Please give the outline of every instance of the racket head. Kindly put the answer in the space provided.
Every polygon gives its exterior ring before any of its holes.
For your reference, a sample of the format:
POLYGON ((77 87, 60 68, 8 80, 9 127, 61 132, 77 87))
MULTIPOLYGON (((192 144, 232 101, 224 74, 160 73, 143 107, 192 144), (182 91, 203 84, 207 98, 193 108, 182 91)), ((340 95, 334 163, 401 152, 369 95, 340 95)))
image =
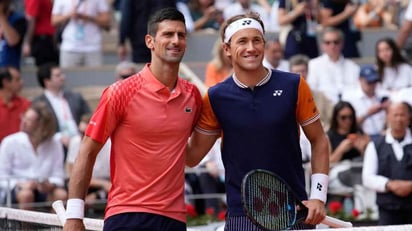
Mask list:
POLYGON ((241 190, 242 204, 247 216, 251 219, 254 224, 264 229, 271 230, 281 230, 288 229, 297 223, 305 219, 307 215, 307 209, 297 198, 289 186, 277 175, 269 171, 260 169, 256 169, 247 173, 243 179, 241 190), (301 210, 297 211, 297 206, 299 205, 300 209, 301 210))

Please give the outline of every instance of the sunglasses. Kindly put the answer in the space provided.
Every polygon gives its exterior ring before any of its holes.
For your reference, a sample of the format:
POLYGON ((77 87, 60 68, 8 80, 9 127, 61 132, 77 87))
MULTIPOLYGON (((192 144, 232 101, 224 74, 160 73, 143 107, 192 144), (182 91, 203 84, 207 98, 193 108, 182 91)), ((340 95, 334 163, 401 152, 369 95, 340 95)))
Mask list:
POLYGON ((334 44, 335 45, 339 45, 341 41, 342 40, 333 40, 327 41, 329 40, 325 40, 322 42, 326 45, 334 44))
POLYGON ((352 115, 342 115, 338 117, 340 120, 351 120, 352 119, 352 115))

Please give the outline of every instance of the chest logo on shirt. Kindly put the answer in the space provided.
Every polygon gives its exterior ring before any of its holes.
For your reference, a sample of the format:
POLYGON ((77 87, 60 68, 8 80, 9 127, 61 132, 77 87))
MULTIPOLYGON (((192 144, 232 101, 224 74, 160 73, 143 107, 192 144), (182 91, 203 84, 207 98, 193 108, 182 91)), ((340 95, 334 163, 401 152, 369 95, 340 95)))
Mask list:
POLYGON ((187 113, 191 113, 192 112, 192 108, 190 107, 185 107, 185 112, 187 113))
POLYGON ((283 90, 274 90, 273 95, 273 96, 277 97, 275 96, 281 96, 283 92, 283 90))

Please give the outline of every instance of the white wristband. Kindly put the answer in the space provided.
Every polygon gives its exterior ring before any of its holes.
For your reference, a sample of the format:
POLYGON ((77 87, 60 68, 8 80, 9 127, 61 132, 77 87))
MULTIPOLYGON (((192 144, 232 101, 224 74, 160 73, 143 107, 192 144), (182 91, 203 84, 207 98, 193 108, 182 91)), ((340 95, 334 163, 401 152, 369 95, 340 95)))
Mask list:
POLYGON ((316 199, 320 200, 325 203, 326 203, 327 194, 328 184, 328 175, 320 173, 316 173, 311 175, 311 188, 310 199, 316 199))
POLYGON ((85 204, 84 200, 80 199, 69 199, 67 202, 66 215, 66 219, 83 219, 84 217, 84 204, 85 204))

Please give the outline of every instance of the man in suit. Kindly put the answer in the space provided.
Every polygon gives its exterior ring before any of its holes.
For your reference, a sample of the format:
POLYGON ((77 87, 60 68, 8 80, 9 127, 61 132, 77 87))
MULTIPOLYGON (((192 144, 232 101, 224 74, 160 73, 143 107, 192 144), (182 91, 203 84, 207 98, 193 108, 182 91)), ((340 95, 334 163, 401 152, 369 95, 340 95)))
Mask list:
POLYGON ((49 106, 58 122, 57 131, 60 134, 63 145, 67 148, 70 138, 78 134, 77 123, 78 125, 83 114, 90 113, 90 108, 85 99, 78 93, 73 92, 64 88, 65 80, 65 76, 64 74, 57 64, 51 63, 42 64, 38 69, 37 74, 38 83, 44 90, 43 94, 33 100, 36 101, 45 101, 49 106))

